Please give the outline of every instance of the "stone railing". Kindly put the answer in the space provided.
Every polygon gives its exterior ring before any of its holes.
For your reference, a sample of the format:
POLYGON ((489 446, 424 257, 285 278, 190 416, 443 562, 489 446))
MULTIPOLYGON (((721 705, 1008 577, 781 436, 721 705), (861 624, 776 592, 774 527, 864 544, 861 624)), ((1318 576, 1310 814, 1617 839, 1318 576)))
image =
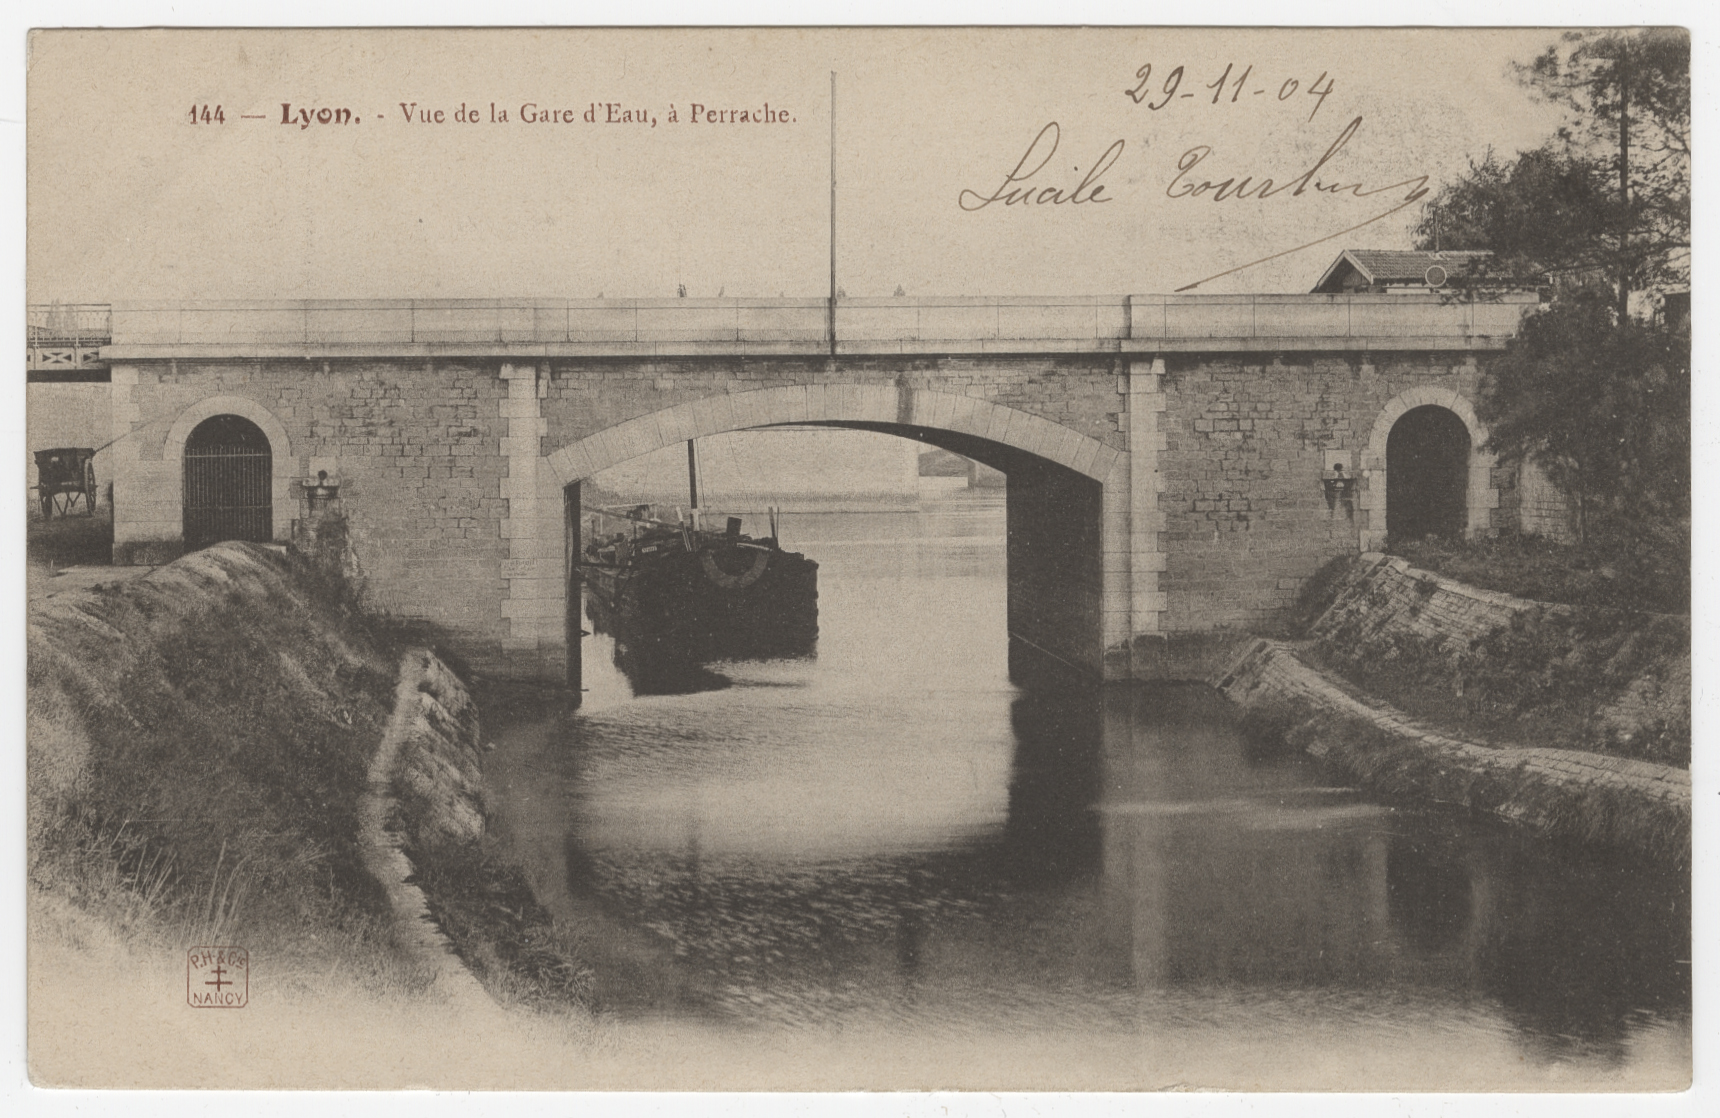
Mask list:
POLYGON ((874 353, 1049 352, 1144 354, 1171 352, 1409 349, 1500 349, 1538 299, 1530 292, 1477 302, 1436 295, 1361 295, 840 298, 833 303, 820 299, 386 300, 120 303, 111 308, 113 357, 126 358, 317 353, 506 353, 554 355, 655 353, 870 354, 874 353))

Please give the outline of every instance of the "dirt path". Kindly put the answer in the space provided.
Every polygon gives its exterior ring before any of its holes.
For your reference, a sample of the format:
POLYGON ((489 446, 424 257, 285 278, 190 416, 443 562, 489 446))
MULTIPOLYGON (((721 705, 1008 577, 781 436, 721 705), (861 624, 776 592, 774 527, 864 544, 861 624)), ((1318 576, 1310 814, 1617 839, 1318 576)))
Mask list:
POLYGON ((27 522, 26 551, 26 577, 27 599, 32 601, 69 590, 77 590, 138 577, 151 571, 153 567, 111 565, 112 527, 111 508, 102 507, 91 516, 76 515, 45 520, 33 518, 27 522))

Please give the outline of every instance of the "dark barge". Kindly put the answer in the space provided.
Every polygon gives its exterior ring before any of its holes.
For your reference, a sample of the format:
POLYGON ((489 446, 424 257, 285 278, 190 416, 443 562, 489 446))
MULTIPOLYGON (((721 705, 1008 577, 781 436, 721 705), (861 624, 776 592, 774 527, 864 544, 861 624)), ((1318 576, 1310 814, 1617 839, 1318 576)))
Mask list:
POLYGON ((639 684, 710 661, 800 656, 812 653, 818 635, 817 562, 781 548, 775 533, 758 539, 741 533, 741 518, 727 517, 725 532, 703 530, 692 523, 677 524, 653 518, 650 506, 635 506, 624 511, 605 510, 602 516, 630 521, 625 530, 590 542, 581 561, 587 612, 596 630, 614 637, 617 663, 639 684))

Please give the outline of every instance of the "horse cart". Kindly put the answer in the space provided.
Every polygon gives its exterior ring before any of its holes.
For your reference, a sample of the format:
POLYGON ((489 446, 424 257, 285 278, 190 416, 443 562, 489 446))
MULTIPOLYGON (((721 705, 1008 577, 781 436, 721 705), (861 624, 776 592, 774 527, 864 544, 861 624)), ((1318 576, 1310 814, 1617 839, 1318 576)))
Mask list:
POLYGON ((93 515, 96 498, 96 483, 93 465, 94 450, 90 448, 54 448, 33 452, 39 476, 37 488, 44 520, 52 517, 57 510, 62 517, 68 516, 82 501, 84 515, 93 515))

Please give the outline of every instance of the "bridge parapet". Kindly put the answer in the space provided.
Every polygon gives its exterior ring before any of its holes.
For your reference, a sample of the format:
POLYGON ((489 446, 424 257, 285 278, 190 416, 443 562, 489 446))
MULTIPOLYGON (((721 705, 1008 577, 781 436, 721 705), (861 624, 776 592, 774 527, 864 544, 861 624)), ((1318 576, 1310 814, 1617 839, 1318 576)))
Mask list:
POLYGON ((31 373, 58 374, 105 367, 102 348, 111 341, 111 308, 105 304, 75 304, 53 303, 27 307, 27 370, 31 373))
POLYGON ((1517 332, 1523 313, 1538 305, 1538 295, 1528 292, 1479 300, 1439 294, 1291 295, 1139 295, 1130 297, 1130 338, 1138 349, 1157 346, 1164 351, 1365 349, 1498 349, 1517 332))
POLYGON ((857 299, 704 299, 247 301, 114 304, 108 359, 328 356, 651 356, 1110 353, 1147 356, 1168 352, 1257 351, 1480 350, 1501 349, 1537 296, 1527 293, 1480 301, 1437 295, 1147 295, 1080 297, 946 297, 857 299))
POLYGON ((1129 296, 1089 297, 991 297, 869 298, 837 300, 835 318, 838 353, 912 352, 945 352, 954 347, 964 350, 1022 352, 1104 352, 1124 350, 1130 337, 1129 296))

